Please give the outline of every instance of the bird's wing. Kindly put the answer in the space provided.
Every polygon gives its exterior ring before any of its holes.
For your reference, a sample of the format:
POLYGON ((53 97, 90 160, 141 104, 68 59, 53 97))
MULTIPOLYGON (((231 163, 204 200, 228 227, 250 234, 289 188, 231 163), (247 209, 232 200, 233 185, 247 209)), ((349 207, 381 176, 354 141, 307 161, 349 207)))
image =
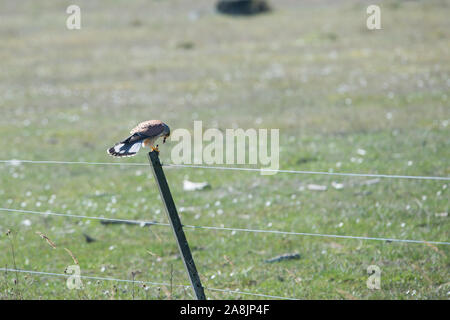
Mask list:
POLYGON ((150 121, 143 122, 139 124, 133 129, 129 132, 133 135, 135 134, 140 136, 143 137, 153 137, 157 136, 162 133, 164 129, 164 125, 162 121, 158 120, 148 120, 150 121))

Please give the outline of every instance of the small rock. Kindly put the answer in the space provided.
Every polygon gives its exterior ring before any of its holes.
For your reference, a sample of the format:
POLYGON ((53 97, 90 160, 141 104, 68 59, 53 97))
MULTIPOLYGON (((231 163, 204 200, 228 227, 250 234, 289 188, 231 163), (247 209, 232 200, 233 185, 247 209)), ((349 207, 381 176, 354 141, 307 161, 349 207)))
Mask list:
POLYGON ((448 215, 448 213, 447 212, 444 212, 440 213, 435 213, 435 216, 438 217, 447 217, 448 215))
POLYGON ((280 255, 270 259, 265 260, 266 263, 271 263, 278 262, 286 260, 296 260, 300 259, 300 254, 296 253, 292 253, 290 254, 286 254, 280 255))
POLYGON ((321 185, 312 184, 308 184, 307 186, 308 190, 315 191, 325 191, 327 190, 327 186, 321 185))
POLYGON ((344 188, 344 184, 335 182, 334 180, 332 183, 332 186, 337 190, 339 190, 344 188))
POLYGON ((186 191, 195 191, 207 189, 211 187, 209 183, 205 182, 194 182, 186 180, 184 180, 183 183, 183 190, 186 191))
POLYGON ((374 179, 367 180, 362 182, 363 185, 371 185, 376 184, 380 182, 380 179, 378 178, 374 179))
POLYGON ((91 237, 85 233, 83 233, 83 237, 84 236, 87 243, 95 242, 97 240, 91 237))
POLYGON ((31 222, 29 219, 26 219, 22 221, 21 224, 25 226, 31 226, 32 223, 31 222))
POLYGON ((360 149, 357 150, 357 154, 362 156, 366 155, 367 151, 366 153, 366 150, 360 148, 360 149))

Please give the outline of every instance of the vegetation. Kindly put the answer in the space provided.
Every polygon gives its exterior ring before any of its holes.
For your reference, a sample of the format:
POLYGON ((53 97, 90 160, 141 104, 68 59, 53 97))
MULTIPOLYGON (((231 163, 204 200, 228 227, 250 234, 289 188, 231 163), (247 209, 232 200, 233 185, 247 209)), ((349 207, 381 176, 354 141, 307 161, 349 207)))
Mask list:
MULTIPOLYGON (((81 30, 66 30, 66 3, 47 0, 19 2, 7 0, 0 2, 0 147, 3 159, 54 160, 131 163, 147 163, 146 154, 141 151, 136 157, 117 160, 107 156, 106 149, 125 136, 136 123, 149 119, 162 119, 172 127, 192 129, 194 120, 203 120, 205 127, 280 128, 280 169, 441 176, 450 176, 449 102, 450 72, 448 1, 381 1, 382 30, 366 30, 366 3, 361 1, 276 1, 272 12, 254 17, 233 17, 216 14, 210 0, 128 1, 80 1, 82 23, 81 30)), ((186 168, 165 169, 183 224, 442 241, 449 241, 449 190, 447 181, 440 181, 321 176, 279 173, 270 177, 255 173, 186 168), (183 191, 183 180, 210 183, 211 189, 190 192, 183 191), (327 191, 308 190, 308 184, 327 186, 327 191)), ((449 291, 449 246, 196 229, 185 229, 204 286, 303 299, 447 299, 449 291), (378 265, 381 270, 381 290, 371 290, 366 287, 368 265, 378 265), (300 259, 264 263, 270 258, 289 253, 300 253, 300 259)), ((192 298, 191 289, 174 285, 189 284, 170 228, 164 226, 104 225, 94 220, 5 212, 0 212, 0 267, 60 273, 78 260, 82 275, 156 282, 169 285, 146 285, 85 279, 81 290, 68 290, 65 278, 3 271, 0 277, 0 299, 173 299, 192 298), (85 234, 96 240, 87 243, 85 234)), ((167 222, 149 167, 1 163, 0 168, 0 207, 112 218, 167 222)), ((244 299, 261 297, 207 290, 210 299, 244 299)), ((170 151, 174 141, 160 146, 162 162, 170 163, 170 151)))

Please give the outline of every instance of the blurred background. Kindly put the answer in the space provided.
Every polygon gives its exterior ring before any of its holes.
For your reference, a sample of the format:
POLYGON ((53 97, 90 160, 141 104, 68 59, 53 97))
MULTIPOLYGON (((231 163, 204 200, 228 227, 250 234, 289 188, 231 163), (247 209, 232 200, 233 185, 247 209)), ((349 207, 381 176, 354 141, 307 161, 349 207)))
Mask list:
MULTIPOLYGON (((127 135, 132 126, 147 119, 161 119, 173 128, 193 129, 193 120, 202 120, 205 128, 280 128, 280 169, 435 176, 446 177, 450 174, 449 105, 450 81, 449 0, 381 1, 280 0, 253 4, 230 4, 203 0, 27 1, 3 0, 0 5, 0 147, 3 159, 146 163, 144 151, 133 158, 111 159, 104 150, 127 135), (381 7, 381 30, 366 29, 367 8, 372 3, 381 7), (66 8, 74 3, 81 8, 81 30, 68 30, 66 8)), ((302 175, 280 173, 269 177, 250 172, 230 172, 175 167, 165 171, 184 224, 441 241, 448 241, 448 189, 446 181, 387 179, 302 175), (183 190, 184 181, 208 182, 210 189, 191 191, 183 190)), ((204 286, 302 299, 445 299, 449 292, 448 246, 195 229, 185 230, 204 286), (381 290, 369 290, 366 285, 368 265, 377 265, 382 269, 381 290), (271 258, 292 253, 296 259, 267 263, 271 258)), ((74 261, 63 248, 71 249, 85 275, 180 284, 188 283, 171 230, 165 226, 105 225, 93 220, 2 211, 0 222, 0 267, 60 273, 74 261), (56 244, 55 250, 35 233, 42 232, 56 244)), ((0 208, 167 222, 149 167, 26 164, 17 162, 0 163, 0 208)), ((178 287, 83 280, 84 290, 68 290, 62 277, 7 273, 0 285, 0 298, 56 299, 179 299, 192 297, 190 290, 178 287)), ((230 292, 206 291, 208 298, 261 298, 230 292)), ((173 141, 161 146, 161 159, 169 164, 173 141)))

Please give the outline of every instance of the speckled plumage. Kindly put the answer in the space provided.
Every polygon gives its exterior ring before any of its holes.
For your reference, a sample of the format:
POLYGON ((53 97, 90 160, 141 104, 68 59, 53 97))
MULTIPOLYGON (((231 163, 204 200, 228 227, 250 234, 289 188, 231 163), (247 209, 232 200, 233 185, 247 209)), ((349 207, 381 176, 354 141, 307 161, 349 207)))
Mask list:
POLYGON ((139 150, 141 146, 148 146, 154 149, 156 141, 159 137, 164 137, 164 143, 166 138, 170 135, 170 128, 164 123, 160 120, 149 120, 138 124, 137 126, 130 131, 131 135, 126 139, 116 144, 112 147, 107 150, 107 153, 112 156, 119 157, 125 157, 134 156, 139 150))
POLYGON ((162 133, 164 129, 165 124, 160 120, 149 120, 140 123, 134 128, 130 131, 130 134, 136 134, 136 133, 144 135, 151 137, 156 136, 162 133))

